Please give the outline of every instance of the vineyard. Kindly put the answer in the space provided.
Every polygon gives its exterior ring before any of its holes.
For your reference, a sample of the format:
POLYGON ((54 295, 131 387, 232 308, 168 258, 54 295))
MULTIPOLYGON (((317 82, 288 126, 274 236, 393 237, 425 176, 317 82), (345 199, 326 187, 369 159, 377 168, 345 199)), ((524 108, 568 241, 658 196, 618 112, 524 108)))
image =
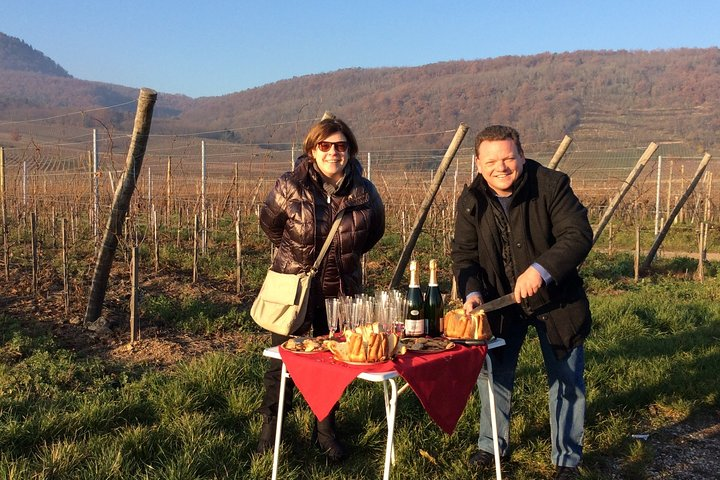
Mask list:
MULTIPOLYGON (((247 145, 207 137, 208 131, 189 135, 151 135, 115 259, 101 318, 92 324, 83 324, 92 274, 131 143, 130 134, 34 120, 0 132, 3 236, 0 307, 4 344, 0 345, 0 392, 8 399, 0 407, 8 426, 0 431, 0 477, 25 478, 49 468, 57 478, 161 478, 268 478, 269 459, 252 457, 259 426, 253 414, 264 368, 260 352, 267 339, 247 315, 273 251, 257 222, 258 209, 278 176, 292 167, 302 139, 247 145), (139 305, 138 342, 129 343, 128 322, 135 300, 139 305), (96 366, 95 360, 126 360, 131 366, 117 374, 114 366, 96 366), (65 356, 64 349, 90 354, 88 362, 65 356), (121 461, 112 464, 109 449, 123 452, 121 461), (133 370, 137 364, 150 364, 148 370, 133 370), (41 333, 47 324, 53 340, 41 333)), ((654 150, 647 145, 602 145, 577 137, 562 154, 556 167, 568 174, 595 227, 608 219, 586 264, 597 327, 587 346, 591 403, 587 466, 601 478, 643 478, 651 454, 624 439, 643 428, 665 427, 701 408, 711 410, 717 401, 712 372, 717 371, 717 278, 701 283, 704 265, 710 278, 718 275, 717 256, 720 252, 717 209, 720 203, 714 162, 700 168, 707 155, 686 144, 657 141, 654 150), (670 227, 652 267, 660 278, 633 283, 632 253, 642 261, 665 226, 670 227), (637 163, 652 149, 641 169, 637 163)), ((373 148, 377 139, 358 137, 365 174, 376 184, 388 211, 386 235, 363 261, 368 290, 387 287, 447 151, 404 147, 406 136, 387 134, 397 146, 392 150, 373 148)), ((477 399, 472 399, 457 434, 443 437, 432 428, 417 428, 424 411, 411 397, 404 403, 397 436, 413 443, 398 443, 399 478, 460 478, 466 474, 466 448, 476 437, 477 399), (439 444, 436 460, 417 462, 417 450, 439 444)), ((443 178, 411 255, 422 265, 437 258, 441 292, 452 293, 449 253, 456 197, 474 175, 471 133, 462 142, 443 178)), ((525 351, 518 400, 523 415, 513 426, 522 444, 510 468, 516 478, 547 478, 545 446, 536 441, 547 415, 541 368, 525 351)), ((287 445, 300 460, 288 466, 283 478, 374 478, 376 468, 364 458, 353 458, 342 475, 332 466, 323 466, 300 439, 287 445), (309 473, 297 472, 302 464, 314 465, 309 473)), ((344 420, 353 443, 375 452, 385 426, 359 413, 374 393, 361 388, 352 390, 343 401, 344 420)), ((556 158, 566 138, 524 144, 526 155, 548 166, 556 158)), ((294 412, 289 429, 303 439, 310 421, 308 411, 294 412)), ((418 132, 417 136, 436 135, 452 143, 455 125, 445 132, 418 132)), ((305 132, 312 120, 298 121, 297 132, 305 132)))
MULTIPOLYGON (((191 284, 213 275, 225 279, 241 300, 257 290, 256 275, 268 261, 270 248, 257 223, 257 211, 278 175, 290 169, 300 152, 301 137, 258 144, 233 143, 231 132, 201 132, 179 135, 153 134, 151 130, 128 215, 121 244, 122 259, 129 260, 133 247, 140 247, 139 270, 142 274, 176 271, 191 284)), ((12 283, 17 277, 32 278, 31 295, 51 295, 40 290, 39 278, 56 278, 61 287, 66 316, 78 315, 88 290, 89 276, 105 230, 115 191, 123 175, 131 139, 130 133, 118 132, 101 122, 102 130, 79 126, 74 114, 61 117, 0 124, 2 153, 3 256, 5 281, 12 283)), ((706 161, 710 157, 684 143, 660 141, 646 145, 600 145, 590 139, 565 138, 523 145, 527 156, 567 173, 597 228, 596 249, 634 249, 643 256, 671 215, 672 233, 661 243, 660 256, 666 250, 705 257, 719 249, 716 229, 720 192, 713 185, 714 164, 706 161)), ((445 150, 410 148, 419 137, 432 137, 450 145, 454 130, 418 133, 412 138, 390 132, 380 138, 359 138, 365 175, 376 184, 387 209, 387 238, 405 245, 432 184, 439 184, 413 256, 439 258, 442 277, 449 283, 449 253, 456 197, 475 175, 471 134, 463 138, 447 170, 438 173, 445 150), (388 145, 389 140, 397 146, 391 150, 374 148, 374 144, 388 145)), ((369 253, 366 264, 392 270, 397 263, 400 251, 369 253)), ((369 289, 381 286, 372 268, 366 269, 366 283, 369 289)), ((295 121, 295 132, 305 132, 314 119, 295 121)), ((267 129, 270 139, 277 124, 246 128, 267 129)))

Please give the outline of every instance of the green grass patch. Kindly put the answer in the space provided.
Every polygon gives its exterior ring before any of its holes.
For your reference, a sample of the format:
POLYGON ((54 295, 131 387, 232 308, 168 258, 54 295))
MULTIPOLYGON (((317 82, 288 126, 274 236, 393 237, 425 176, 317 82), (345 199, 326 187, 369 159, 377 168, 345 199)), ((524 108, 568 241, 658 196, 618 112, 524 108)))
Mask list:
POLYGON ((146 318, 156 323, 188 333, 201 334, 209 334, 232 330, 239 331, 256 332, 260 331, 250 317, 248 309, 241 309, 239 305, 223 305, 192 297, 174 298, 165 295, 147 296, 143 301, 143 313, 146 318))
MULTIPOLYGON (((257 414, 266 362, 261 353, 268 339, 250 342, 238 353, 210 353, 167 370, 119 365, 97 358, 82 358, 56 345, 49 330, 37 327, 35 322, 4 316, 0 317, 0 477, 11 479, 39 478, 68 479, 263 479, 271 476, 272 455, 254 455, 261 420, 257 414)), ((720 281, 715 276, 700 285, 674 270, 635 282, 627 279, 628 257, 611 258, 593 254, 583 268, 588 284, 594 320, 593 332, 586 344, 588 405, 583 479, 608 479, 610 465, 620 465, 624 478, 643 478, 655 452, 630 437, 633 433, 648 432, 720 406, 716 379, 720 366, 720 281)), ((343 396, 338 417, 339 429, 351 455, 343 465, 329 464, 309 442, 314 417, 299 397, 286 421, 280 461, 280 477, 294 479, 373 479, 381 476, 386 434, 382 390, 378 385, 354 381, 343 396)), ((466 478, 481 472, 468 471, 467 460, 475 449, 480 403, 473 394, 453 435, 446 435, 433 424, 411 391, 399 397, 395 438, 396 463, 390 478, 466 478)), ((552 478, 545 376, 536 335, 531 331, 520 355, 511 429, 513 461, 503 465, 504 475, 514 479, 545 479, 552 478)), ((200 299, 176 299, 160 296, 144 298, 142 309, 166 327, 194 333, 252 330, 246 311, 230 306, 213 305, 200 299)), ((382 255, 371 259, 382 263, 382 255)))

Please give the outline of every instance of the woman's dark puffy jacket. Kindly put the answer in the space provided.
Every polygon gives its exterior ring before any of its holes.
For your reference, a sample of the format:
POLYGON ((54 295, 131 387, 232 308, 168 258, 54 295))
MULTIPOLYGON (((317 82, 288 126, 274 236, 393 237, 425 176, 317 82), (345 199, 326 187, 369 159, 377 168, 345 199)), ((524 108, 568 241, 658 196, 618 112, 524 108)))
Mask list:
POLYGON ((307 156, 298 158, 295 169, 282 175, 268 195, 260 214, 260 226, 277 249, 272 265, 272 270, 285 273, 309 272, 328 234, 335 216, 340 209, 345 208, 339 228, 331 245, 311 286, 310 303, 316 305, 326 297, 334 297, 340 294, 353 295, 362 291, 361 257, 383 237, 385 226, 384 206, 374 184, 362 176, 362 167, 357 159, 350 159, 345 178, 336 192, 328 195, 322 187, 322 180, 307 156))

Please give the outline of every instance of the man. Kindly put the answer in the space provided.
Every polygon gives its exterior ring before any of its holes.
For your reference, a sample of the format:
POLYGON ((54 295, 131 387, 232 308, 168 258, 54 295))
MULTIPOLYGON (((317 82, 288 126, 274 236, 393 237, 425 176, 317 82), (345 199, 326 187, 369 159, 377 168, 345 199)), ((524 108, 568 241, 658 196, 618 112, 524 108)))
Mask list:
MULTIPOLYGON (((530 325, 536 329, 548 379, 552 461, 556 468, 555 480, 578 478, 581 459, 585 409, 584 358, 583 342, 591 328, 590 306, 577 270, 592 247, 592 232, 585 209, 573 192, 567 175, 546 168, 524 156, 518 132, 511 127, 495 125, 480 131, 475 142, 476 163, 479 174, 459 197, 452 252, 453 268, 466 311, 507 293, 514 292, 517 304, 488 314, 493 333, 506 341, 506 346, 489 352, 492 362, 500 450, 503 457, 508 458, 510 453, 509 434, 512 390, 519 353, 530 325)), ((487 382, 479 381, 479 388, 482 402, 478 451, 470 460, 471 464, 487 468, 494 462, 487 382)))

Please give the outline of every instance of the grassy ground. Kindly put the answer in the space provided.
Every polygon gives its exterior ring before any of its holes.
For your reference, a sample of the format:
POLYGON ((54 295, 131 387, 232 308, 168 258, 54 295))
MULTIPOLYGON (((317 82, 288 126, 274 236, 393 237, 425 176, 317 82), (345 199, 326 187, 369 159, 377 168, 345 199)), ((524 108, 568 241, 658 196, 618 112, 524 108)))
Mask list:
MULTIPOLYGON (((250 340, 233 352, 212 352, 161 371, 151 365, 123 364, 80 355, 59 345, 47 329, 30 318, 0 315, 0 479, 262 479, 270 477, 272 456, 253 454, 261 422, 254 412, 260 399, 265 361, 260 353, 268 340, 253 328, 244 312, 219 312, 213 304, 186 304, 187 316, 172 327, 194 331, 192 317, 203 323, 202 331, 216 318, 226 329, 239 322, 250 340)), ((583 267, 594 313, 594 330, 586 345, 588 401, 583 479, 629 478, 644 479, 654 451, 630 435, 648 432, 718 407, 717 372, 720 368, 720 285, 717 264, 710 264, 703 285, 688 278, 689 262, 681 259, 658 261, 655 276, 633 283, 631 257, 593 254, 583 267)), ((287 420, 281 455, 280 477, 294 479, 380 479, 386 432, 381 388, 365 382, 354 382, 343 397, 337 422, 352 455, 341 465, 330 465, 309 443, 313 415, 300 399, 287 420)), ((448 436, 433 424, 411 392, 400 397, 395 435, 397 460, 391 478, 493 478, 492 472, 468 471, 467 462, 477 437, 478 400, 473 394, 454 434, 448 436)), ((536 338, 531 333, 521 354, 512 425, 513 460, 503 466, 505 476, 516 480, 552 478, 545 379, 536 338)), ((168 299, 145 300, 160 312, 168 299)))

